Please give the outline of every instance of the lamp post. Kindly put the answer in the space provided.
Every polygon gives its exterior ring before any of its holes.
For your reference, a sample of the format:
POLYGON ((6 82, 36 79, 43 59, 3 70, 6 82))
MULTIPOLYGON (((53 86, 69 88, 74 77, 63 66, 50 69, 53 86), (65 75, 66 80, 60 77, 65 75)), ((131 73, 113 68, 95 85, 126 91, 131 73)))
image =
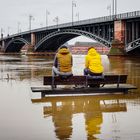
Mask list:
POLYGON ((112 0, 112 15, 114 15, 114 0, 112 0))
POLYGON ((31 31, 31 23, 33 19, 34 21, 34 17, 31 15, 29 15, 29 31, 31 31))
POLYGON ((7 36, 9 36, 10 32, 10 27, 8 25, 7 32, 7 36))
POLYGON ((77 20, 79 23, 79 13, 80 12, 76 13, 77 20))
POLYGON ((72 27, 73 25, 73 21, 74 21, 73 17, 74 13, 74 7, 76 7, 76 2, 74 1, 72 1, 72 27))
POLYGON ((59 16, 55 17, 53 21, 56 22, 56 26, 58 27, 59 17, 57 17, 59 16))
POLYGON ((117 0, 112 0, 112 14, 114 18, 116 18, 117 12, 117 0))
POLYGON ((111 16, 111 4, 107 6, 107 10, 109 10, 109 16, 111 16))
POLYGON ((3 32, 4 32, 3 28, 1 28, 1 39, 3 39, 3 32))
POLYGON ((117 0, 115 0, 115 15, 117 15, 117 0))
POLYGON ((42 28, 43 27, 43 23, 40 23, 40 27, 42 28))
POLYGON ((17 32, 20 33, 20 22, 18 22, 17 25, 17 32))
POLYGON ((48 15, 50 15, 50 13, 46 8, 46 29, 48 26, 48 15))

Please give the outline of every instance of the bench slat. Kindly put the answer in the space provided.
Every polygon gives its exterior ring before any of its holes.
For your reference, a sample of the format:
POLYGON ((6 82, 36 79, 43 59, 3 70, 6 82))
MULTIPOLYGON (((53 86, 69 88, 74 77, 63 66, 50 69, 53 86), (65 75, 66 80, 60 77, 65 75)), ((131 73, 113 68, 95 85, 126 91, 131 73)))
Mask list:
MULTIPOLYGON (((59 85, 66 85, 81 84, 85 84, 86 78, 85 76, 73 76, 67 79, 62 79, 59 77, 55 77, 54 80, 55 78, 54 83, 54 84, 59 85)), ((44 78, 44 85, 51 85, 52 83, 52 77, 51 76, 47 76, 45 77, 44 78)))

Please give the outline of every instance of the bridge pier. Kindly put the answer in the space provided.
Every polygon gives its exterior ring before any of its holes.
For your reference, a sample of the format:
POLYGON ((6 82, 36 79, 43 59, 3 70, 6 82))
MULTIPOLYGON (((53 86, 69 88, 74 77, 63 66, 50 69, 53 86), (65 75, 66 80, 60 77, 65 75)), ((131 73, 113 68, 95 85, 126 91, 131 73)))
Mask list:
POLYGON ((112 44, 112 46, 108 55, 126 55, 126 53, 124 49, 125 45, 125 44, 117 41, 113 41, 112 44))
POLYGON ((3 52, 4 52, 5 45, 5 41, 3 39, 0 47, 0 51, 3 52))
POLYGON ((126 54, 124 50, 125 48, 125 21, 119 20, 118 21, 114 21, 114 40, 112 42, 112 46, 110 50, 109 55, 125 55, 126 54))
POLYGON ((27 52, 34 52, 35 40, 35 33, 31 33, 31 44, 29 45, 28 46, 27 52))

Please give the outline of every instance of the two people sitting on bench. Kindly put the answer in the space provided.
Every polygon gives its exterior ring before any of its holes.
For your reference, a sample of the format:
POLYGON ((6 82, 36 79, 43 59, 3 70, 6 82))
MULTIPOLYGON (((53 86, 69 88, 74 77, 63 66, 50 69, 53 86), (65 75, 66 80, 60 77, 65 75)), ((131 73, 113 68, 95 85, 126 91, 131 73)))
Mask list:
POLYGON ((55 57, 54 62, 52 69, 52 74, 53 78, 55 76, 59 76, 65 79, 66 78, 67 78, 73 75, 72 72, 73 59, 71 54, 67 46, 66 45, 62 45, 58 50, 58 51, 55 57))
MULTIPOLYGON (((92 47, 91 46, 88 50, 88 52, 85 58, 85 64, 84 75, 86 76, 93 77, 98 79, 99 78, 103 78, 103 72, 104 70, 101 59, 101 55, 92 47)), ((94 85, 92 86, 98 87, 101 85, 94 85)))

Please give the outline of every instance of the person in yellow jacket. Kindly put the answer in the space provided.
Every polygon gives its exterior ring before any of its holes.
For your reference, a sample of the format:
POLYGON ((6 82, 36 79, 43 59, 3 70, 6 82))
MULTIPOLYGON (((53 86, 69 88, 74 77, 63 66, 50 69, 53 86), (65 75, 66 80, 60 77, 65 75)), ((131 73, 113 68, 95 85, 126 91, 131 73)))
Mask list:
POLYGON ((72 75, 72 67, 73 63, 72 60, 72 56, 67 46, 63 45, 58 49, 58 51, 55 57, 53 66, 52 71, 52 75, 55 76, 55 75, 62 76, 67 76, 65 77, 70 76, 72 75))
POLYGON ((101 60, 101 57, 99 53, 92 47, 91 47, 88 49, 88 53, 85 58, 85 64, 84 75, 88 75, 88 74, 93 76, 97 76, 102 75, 102 74, 104 70, 101 60))

